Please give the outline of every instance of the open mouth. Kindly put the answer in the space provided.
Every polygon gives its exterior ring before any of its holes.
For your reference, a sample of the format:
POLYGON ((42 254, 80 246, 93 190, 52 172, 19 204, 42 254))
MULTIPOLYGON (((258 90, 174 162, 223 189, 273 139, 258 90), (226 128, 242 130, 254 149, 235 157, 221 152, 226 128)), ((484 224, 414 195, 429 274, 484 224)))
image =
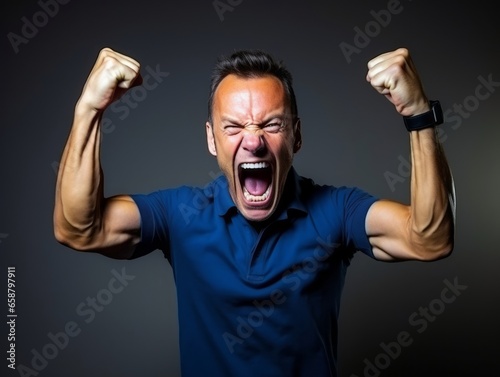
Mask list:
POLYGON ((240 182, 245 200, 252 203, 254 205, 265 204, 270 196, 272 188, 272 166, 267 162, 248 162, 246 163, 242 163, 239 167, 239 174, 240 182))

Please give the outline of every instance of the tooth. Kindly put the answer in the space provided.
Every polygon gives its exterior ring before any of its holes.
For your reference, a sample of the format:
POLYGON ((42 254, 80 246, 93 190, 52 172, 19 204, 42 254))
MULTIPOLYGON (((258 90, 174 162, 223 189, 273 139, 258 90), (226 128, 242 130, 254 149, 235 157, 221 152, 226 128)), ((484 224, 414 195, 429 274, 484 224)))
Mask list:
POLYGON ((245 197, 248 201, 256 202, 260 201, 264 201, 268 198, 270 190, 270 185, 263 195, 259 196, 255 196, 249 193, 246 188, 243 188, 243 193, 245 197))
POLYGON ((261 162, 257 163, 244 163, 240 166, 244 169, 260 169, 268 167, 268 163, 266 162, 261 162))

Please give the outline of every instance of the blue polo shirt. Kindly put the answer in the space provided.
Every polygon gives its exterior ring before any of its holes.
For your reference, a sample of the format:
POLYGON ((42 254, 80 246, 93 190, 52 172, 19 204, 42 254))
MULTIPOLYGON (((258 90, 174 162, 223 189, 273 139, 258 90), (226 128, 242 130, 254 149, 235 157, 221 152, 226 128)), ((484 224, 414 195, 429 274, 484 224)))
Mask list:
POLYGON ((142 240, 137 247, 133 259, 157 249, 161 249, 172 266, 177 290, 180 348, 182 375, 190 377, 209 375, 221 377, 337 376, 337 322, 342 289, 347 268, 353 255, 357 250, 374 257, 365 230, 366 213, 376 198, 356 188, 324 186, 315 184, 312 180, 298 176, 292 167, 288 176, 281 202, 273 218, 260 227, 250 223, 240 214, 230 196, 226 177, 220 176, 204 188, 184 187, 162 190, 146 195, 132 195, 140 210, 142 240))

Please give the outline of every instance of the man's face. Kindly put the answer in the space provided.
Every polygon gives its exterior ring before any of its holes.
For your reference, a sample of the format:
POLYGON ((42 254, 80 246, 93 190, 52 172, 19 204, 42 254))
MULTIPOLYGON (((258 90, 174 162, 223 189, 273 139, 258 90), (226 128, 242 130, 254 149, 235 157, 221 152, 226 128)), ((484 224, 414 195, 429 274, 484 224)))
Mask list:
POLYGON ((228 180, 231 197, 239 210, 250 221, 261 221, 270 217, 278 205, 293 158, 294 153, 300 148, 300 123, 293 124, 293 120, 282 83, 275 76, 266 76, 258 78, 244 78, 229 74, 221 82, 216 90, 213 103, 212 124, 207 122, 206 127, 208 147, 211 154, 217 157, 218 164, 228 180))

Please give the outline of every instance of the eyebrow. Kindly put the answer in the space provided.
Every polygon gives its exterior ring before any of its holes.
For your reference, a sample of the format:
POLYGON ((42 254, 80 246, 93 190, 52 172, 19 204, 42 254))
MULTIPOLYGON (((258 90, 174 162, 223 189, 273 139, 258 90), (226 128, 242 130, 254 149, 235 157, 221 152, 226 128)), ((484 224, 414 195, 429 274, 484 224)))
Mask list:
MULTIPOLYGON (((273 114, 265 119, 263 120, 265 121, 260 122, 259 125, 268 123, 273 120, 276 119, 283 121, 287 118, 287 115, 283 113, 276 113, 278 114, 273 114)), ((221 117, 221 123, 229 123, 237 125, 242 125, 239 121, 234 118, 232 118, 228 116, 225 116, 221 117)))

